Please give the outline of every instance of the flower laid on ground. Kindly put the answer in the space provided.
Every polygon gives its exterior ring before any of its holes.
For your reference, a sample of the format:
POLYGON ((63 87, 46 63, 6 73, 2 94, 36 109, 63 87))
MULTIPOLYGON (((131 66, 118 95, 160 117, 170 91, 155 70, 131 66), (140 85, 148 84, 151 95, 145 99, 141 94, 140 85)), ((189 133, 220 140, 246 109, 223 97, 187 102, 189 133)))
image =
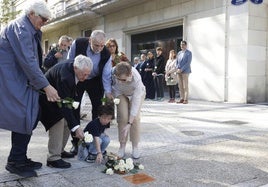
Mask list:
POLYGON ((112 168, 108 168, 106 171, 106 174, 111 175, 115 174, 114 173, 113 169, 112 168))
POLYGON ((106 155, 108 156, 108 160, 105 165, 106 167, 103 172, 109 175, 111 175, 115 173, 120 174, 133 173, 133 174, 138 172, 138 170, 143 170, 144 168, 144 166, 143 165, 139 163, 135 163, 131 158, 123 159, 119 159, 118 156, 115 155, 111 153, 113 155, 106 155))

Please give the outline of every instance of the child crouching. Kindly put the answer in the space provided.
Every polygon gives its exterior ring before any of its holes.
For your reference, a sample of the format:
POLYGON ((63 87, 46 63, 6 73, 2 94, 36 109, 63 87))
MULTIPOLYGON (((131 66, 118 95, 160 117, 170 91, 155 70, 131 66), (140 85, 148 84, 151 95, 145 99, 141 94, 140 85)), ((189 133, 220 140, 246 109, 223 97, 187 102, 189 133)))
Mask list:
POLYGON ((110 137, 106 134, 105 133, 105 129, 110 128, 110 123, 111 121, 114 117, 114 105, 108 104, 103 105, 99 106, 98 111, 98 117, 87 124, 87 125, 84 130, 84 132, 87 132, 92 135, 93 139, 93 141, 89 143, 86 143, 86 147, 88 151, 88 156, 84 160, 88 162, 92 162, 96 161, 97 163, 101 163, 103 159, 103 155, 107 154, 106 153, 106 149, 108 146, 110 142, 110 137))

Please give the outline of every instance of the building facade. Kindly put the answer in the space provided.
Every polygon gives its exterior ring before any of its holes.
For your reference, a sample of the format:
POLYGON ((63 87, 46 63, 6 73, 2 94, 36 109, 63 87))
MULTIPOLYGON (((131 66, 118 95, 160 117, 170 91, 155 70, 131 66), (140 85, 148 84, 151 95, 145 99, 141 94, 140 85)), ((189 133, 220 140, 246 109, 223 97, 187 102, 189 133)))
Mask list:
POLYGON ((268 0, 263 0, 262 4, 256 4, 249 0, 240 5, 233 5, 230 0, 141 0, 137 1, 129 0, 61 0, 57 1, 47 0, 54 16, 52 20, 43 28, 43 47, 46 51, 51 43, 55 43, 61 35, 65 34, 75 38, 83 36, 89 36, 92 30, 101 29, 107 33, 107 38, 115 38, 118 42, 120 51, 125 52, 130 59, 139 54, 160 46, 164 49, 164 56, 168 57, 169 50, 174 49, 179 51, 179 43, 182 39, 188 41, 188 49, 192 51, 193 56, 192 63, 192 73, 189 78, 189 95, 190 99, 197 99, 221 102, 253 103, 268 102, 268 54, 267 50, 268 40, 268 0))

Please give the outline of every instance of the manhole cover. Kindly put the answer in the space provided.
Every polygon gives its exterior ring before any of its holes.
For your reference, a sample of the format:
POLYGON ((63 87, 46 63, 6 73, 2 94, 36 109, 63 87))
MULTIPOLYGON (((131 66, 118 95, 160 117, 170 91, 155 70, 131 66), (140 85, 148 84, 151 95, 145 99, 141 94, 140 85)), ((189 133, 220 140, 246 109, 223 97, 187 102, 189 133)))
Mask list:
POLYGON ((247 123, 247 122, 236 120, 227 120, 229 121, 224 121, 221 123, 225 124, 238 125, 248 124, 247 123))
POLYGON ((197 136, 204 135, 204 132, 200 131, 182 131, 180 132, 188 136, 197 136))

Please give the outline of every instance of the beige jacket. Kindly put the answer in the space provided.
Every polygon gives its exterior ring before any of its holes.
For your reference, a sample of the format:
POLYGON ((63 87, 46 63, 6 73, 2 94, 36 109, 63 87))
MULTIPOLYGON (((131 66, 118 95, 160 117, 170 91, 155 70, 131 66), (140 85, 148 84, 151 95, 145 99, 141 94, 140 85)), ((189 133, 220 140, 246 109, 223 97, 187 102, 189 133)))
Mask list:
POLYGON ((112 93, 114 97, 118 97, 119 95, 123 95, 129 98, 130 104, 131 102, 130 115, 135 116, 137 115, 140 107, 144 99, 145 95, 145 87, 142 82, 141 77, 138 71, 133 67, 132 68, 132 78, 131 82, 124 82, 117 80, 115 76, 113 74, 112 77, 112 93))

